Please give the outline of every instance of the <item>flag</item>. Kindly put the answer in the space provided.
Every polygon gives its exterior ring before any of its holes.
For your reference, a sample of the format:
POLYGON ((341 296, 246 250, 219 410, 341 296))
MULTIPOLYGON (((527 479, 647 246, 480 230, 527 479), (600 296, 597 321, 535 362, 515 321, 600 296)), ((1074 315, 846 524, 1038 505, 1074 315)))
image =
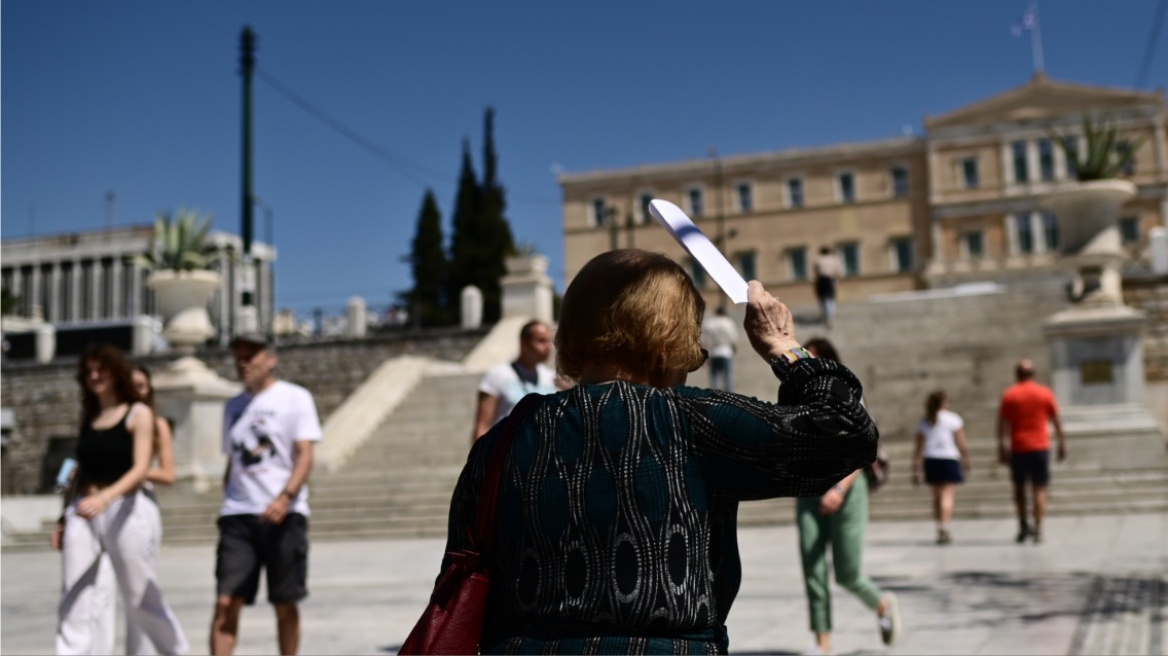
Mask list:
POLYGON ((1019 37, 1025 32, 1031 32, 1035 29, 1036 17, 1034 9, 1030 8, 1024 12, 1019 21, 1012 25, 1011 30, 1012 36, 1019 37))

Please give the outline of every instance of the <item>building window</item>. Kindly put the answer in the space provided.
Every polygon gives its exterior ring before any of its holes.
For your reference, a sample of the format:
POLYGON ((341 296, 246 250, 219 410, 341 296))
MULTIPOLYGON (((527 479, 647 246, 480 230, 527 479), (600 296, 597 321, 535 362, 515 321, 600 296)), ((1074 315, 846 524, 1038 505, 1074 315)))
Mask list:
POLYGON ((844 272, 844 276, 849 277, 859 275, 859 248, 857 243, 846 243, 839 246, 844 272))
POLYGON ((803 181, 801 178, 790 178, 787 182, 789 207, 794 208, 801 208, 804 204, 803 181))
POLYGON ((1053 146, 1051 139, 1043 139, 1038 141, 1039 159, 1041 181, 1054 181, 1055 173, 1053 146))
POLYGON ((1047 251, 1057 251, 1059 247, 1059 234, 1057 217, 1052 213, 1047 212, 1042 215, 1043 226, 1045 237, 1045 245, 1047 251))
POLYGON ((968 258, 973 259, 981 258, 984 254, 984 235, 982 231, 970 231, 963 235, 964 246, 965 253, 968 258))
POLYGON ((912 272, 915 266, 913 241, 911 237, 905 237, 903 238, 897 238, 892 240, 892 246, 895 272, 902 273, 912 272))
POLYGON ((1029 254, 1035 251, 1034 237, 1029 213, 1020 213, 1013 216, 1017 238, 1017 248, 1019 253, 1024 254, 1029 254))
POLYGON ((789 265, 789 276, 792 281, 803 281, 807 280, 807 253, 805 247, 791 248, 787 252, 787 257, 789 265))
POLYGON ((736 256, 738 270, 742 277, 748 281, 757 279, 756 258, 756 253, 752 251, 739 252, 736 256))
POLYGON ((979 185, 979 180, 978 161, 976 157, 968 157, 961 160, 961 166, 964 188, 969 189, 976 189, 979 185))
POLYGON ((607 225, 609 220, 609 215, 607 205, 604 198, 594 198, 591 202, 591 218, 593 227, 602 227, 607 225))
POLYGON ((1140 228, 1138 216, 1120 218, 1119 224, 1122 242, 1124 245, 1134 245, 1140 243, 1140 228))
POLYGON ((4 267, 0 272, 0 286, 10 295, 14 298, 17 296, 17 291, 13 289, 14 277, 14 270, 10 267, 4 267))
POLYGON ((1027 182, 1029 178, 1028 172, 1027 149, 1027 144, 1023 141, 1017 141, 1012 143, 1012 147, 1014 171, 1014 181, 1020 183, 1027 182))
POLYGON ((704 289, 706 285, 706 273, 702 266, 694 259, 690 259, 689 262, 691 274, 694 284, 699 289, 704 289))
POLYGON ((1077 170, 1075 166, 1075 161, 1078 155, 1078 141, 1077 137, 1070 136, 1062 139, 1063 148, 1066 156, 1066 173, 1068 178, 1073 179, 1077 177, 1077 170))
POLYGON ((899 166, 891 168, 892 189, 894 198, 903 198, 909 196, 909 174, 907 168, 899 166))
POLYGON ((689 206, 689 212, 692 217, 701 217, 703 214, 703 192, 701 188, 693 187, 688 190, 687 195, 689 206))
MULTIPOLYGON (((1116 143, 1115 150, 1119 160, 1128 157, 1132 154, 1132 143, 1128 140, 1121 140, 1116 143)), ((1135 170, 1135 160, 1133 156, 1121 169, 1121 174, 1131 176, 1135 170)))
POLYGON ((854 175, 849 172, 841 173, 837 175, 839 198, 842 203, 851 203, 855 202, 855 190, 854 175))
POLYGON ((737 184, 737 194, 739 209, 741 213, 748 213, 753 211, 753 200, 752 185, 746 182, 737 184))
POLYGON ((649 209, 649 205, 654 197, 652 193, 644 193, 640 195, 640 204, 639 202, 640 212, 639 221, 643 223, 648 221, 651 215, 649 209))

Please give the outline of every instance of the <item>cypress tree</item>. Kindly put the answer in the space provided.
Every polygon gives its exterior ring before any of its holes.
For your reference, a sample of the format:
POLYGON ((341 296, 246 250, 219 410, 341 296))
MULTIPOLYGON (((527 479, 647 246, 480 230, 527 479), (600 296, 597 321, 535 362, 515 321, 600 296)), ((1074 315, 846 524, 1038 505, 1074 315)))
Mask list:
POLYGON ((485 246, 482 276, 492 283, 484 288, 484 321, 496 322, 501 316, 501 290, 498 280, 506 273, 505 258, 514 253, 514 242, 509 223, 505 217, 506 203, 504 187, 500 183, 497 175, 498 161, 493 132, 494 108, 487 107, 484 118, 483 170, 484 174, 482 189, 484 242, 485 246))
POLYGON ((427 188, 418 217, 416 230, 412 245, 410 257, 414 286, 405 296, 409 303, 411 313, 417 313, 423 326, 429 327, 450 324, 453 315, 446 287, 447 260, 444 248, 440 211, 432 190, 427 188))
POLYGON ((474 284, 484 291, 485 281, 481 279, 482 252, 487 246, 484 242, 481 217, 482 211, 482 194, 472 165, 469 142, 464 139, 461 168, 453 211, 449 274, 447 285, 447 298, 452 309, 460 307, 461 291, 466 285, 474 284))

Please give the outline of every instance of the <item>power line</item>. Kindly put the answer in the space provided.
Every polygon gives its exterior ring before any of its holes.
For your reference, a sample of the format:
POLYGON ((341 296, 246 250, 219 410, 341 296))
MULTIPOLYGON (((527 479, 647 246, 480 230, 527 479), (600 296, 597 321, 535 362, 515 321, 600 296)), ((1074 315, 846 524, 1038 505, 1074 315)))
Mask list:
MULTIPOLYGON (((353 130, 257 66, 255 70, 256 76, 290 101, 343 136, 374 155, 400 174, 424 188, 429 187, 431 183, 424 178, 452 187, 456 187, 456 181, 452 178, 392 153, 353 130)), ((518 193, 508 193, 512 199, 521 202, 544 205, 559 205, 559 202, 548 198, 518 193)))
POLYGON ((1163 20, 1166 8, 1168 8, 1168 0, 1161 0, 1157 8, 1156 16, 1152 23, 1152 30, 1149 36, 1149 41, 1137 81, 1136 88, 1143 88, 1149 71, 1157 40, 1163 26, 1163 20))

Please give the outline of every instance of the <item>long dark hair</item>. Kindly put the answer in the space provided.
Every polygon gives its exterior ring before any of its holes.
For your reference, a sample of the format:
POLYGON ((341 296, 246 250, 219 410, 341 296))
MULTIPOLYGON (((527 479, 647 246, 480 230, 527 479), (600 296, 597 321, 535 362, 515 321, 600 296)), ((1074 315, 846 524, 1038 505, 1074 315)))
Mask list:
POLYGON ((926 400, 926 414, 928 423, 932 425, 936 424, 939 413, 941 409, 948 397, 945 391, 939 389, 930 393, 926 400))
POLYGON ((821 337, 817 337, 809 340, 803 344, 803 347, 809 350, 814 350, 816 357, 833 361, 842 364, 839 356, 834 346, 828 339, 821 337))
POLYGON ((87 387, 88 363, 95 362, 110 375, 112 389, 118 402, 132 404, 138 399, 133 386, 131 365, 119 348, 106 344, 89 344, 84 349, 78 362, 77 381, 81 387, 82 401, 82 425, 87 426, 100 414, 101 408, 100 399, 87 387))
POLYGON ((132 372, 138 372, 144 375, 146 379, 149 391, 144 397, 140 397, 138 400, 147 406, 153 411, 156 411, 155 395, 152 380, 152 376, 148 368, 139 363, 132 364, 132 372))

